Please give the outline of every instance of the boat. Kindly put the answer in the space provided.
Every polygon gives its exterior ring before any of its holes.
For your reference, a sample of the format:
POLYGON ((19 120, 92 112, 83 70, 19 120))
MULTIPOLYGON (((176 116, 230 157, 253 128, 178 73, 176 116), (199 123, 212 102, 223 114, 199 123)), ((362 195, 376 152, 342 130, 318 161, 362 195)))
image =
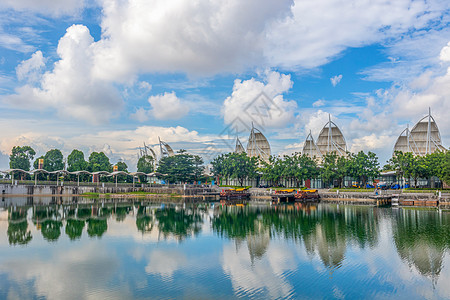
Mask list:
POLYGON ((241 188, 239 189, 228 189, 222 190, 219 195, 221 200, 225 200, 244 199, 249 199, 250 197, 250 192, 245 188, 241 188))
POLYGON ((278 190, 273 193, 272 192, 271 198, 272 196, 272 204, 277 204, 285 202, 285 203, 292 202, 296 199, 294 198, 296 193, 295 189, 284 189, 282 190, 278 190))
POLYGON ((297 192, 294 197, 295 197, 295 201, 305 201, 303 202, 310 201, 319 201, 319 199, 320 197, 317 189, 308 189, 304 190, 300 190, 298 191, 297 192))

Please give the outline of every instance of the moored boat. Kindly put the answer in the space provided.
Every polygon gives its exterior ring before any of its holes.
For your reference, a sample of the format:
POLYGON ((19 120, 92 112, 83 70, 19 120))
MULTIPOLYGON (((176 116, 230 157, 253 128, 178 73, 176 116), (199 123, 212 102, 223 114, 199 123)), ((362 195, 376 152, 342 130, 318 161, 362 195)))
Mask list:
POLYGON ((250 197, 250 191, 249 193, 248 189, 242 188, 240 189, 230 189, 222 190, 222 192, 220 192, 220 199, 230 200, 233 199, 249 199, 250 197))
POLYGON ((295 201, 319 201, 319 199, 320 197, 317 189, 308 189, 306 190, 301 190, 297 191, 297 192, 294 197, 295 197, 295 201))

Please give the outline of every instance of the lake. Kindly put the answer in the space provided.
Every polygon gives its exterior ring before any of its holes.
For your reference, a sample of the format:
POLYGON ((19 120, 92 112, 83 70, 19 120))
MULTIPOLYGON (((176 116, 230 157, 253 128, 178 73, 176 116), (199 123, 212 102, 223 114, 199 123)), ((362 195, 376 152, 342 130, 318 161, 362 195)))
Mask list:
POLYGON ((251 204, 243 207, 208 203, 203 204, 146 203, 137 199, 131 202, 80 201, 63 204, 36 204, 37 201, 7 199, 0 210, 0 299, 231 299, 235 298, 268 299, 368 298, 373 299, 450 299, 450 212, 446 211, 322 204, 314 205, 297 204, 278 206, 251 204))

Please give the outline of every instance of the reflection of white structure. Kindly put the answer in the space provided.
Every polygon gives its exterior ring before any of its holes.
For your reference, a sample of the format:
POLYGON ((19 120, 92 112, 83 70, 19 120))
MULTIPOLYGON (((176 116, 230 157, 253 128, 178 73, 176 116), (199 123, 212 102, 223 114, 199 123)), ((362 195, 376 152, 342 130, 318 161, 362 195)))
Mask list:
POLYGON ((424 155, 433 153, 438 150, 445 151, 445 149, 442 145, 440 134, 436 123, 434 119, 431 115, 431 110, 429 109, 428 115, 424 117, 414 126, 410 131, 408 127, 401 133, 396 142, 394 147, 394 151, 400 151, 405 153, 407 152, 411 152, 415 155, 423 156, 424 155))
POLYGON ((321 157, 328 153, 334 152, 340 156, 345 155, 347 151, 346 142, 344 137, 341 131, 337 125, 331 120, 331 116, 329 116, 329 120, 322 129, 319 135, 316 144, 310 132, 307 137, 305 141, 302 153, 310 156, 311 157, 321 157))
POLYGON ((252 129, 249 138, 247 146, 247 153, 249 157, 258 157, 262 159, 267 162, 269 160, 271 152, 269 143, 265 136, 257 129, 252 125, 252 129))
POLYGON ((166 157, 174 156, 175 154, 171 147, 166 143, 160 140, 160 139, 158 136, 160 147, 161 158, 166 157))
POLYGON ((236 141, 235 150, 234 152, 239 154, 241 153, 245 153, 245 150, 243 146, 238 137, 236 137, 236 141))

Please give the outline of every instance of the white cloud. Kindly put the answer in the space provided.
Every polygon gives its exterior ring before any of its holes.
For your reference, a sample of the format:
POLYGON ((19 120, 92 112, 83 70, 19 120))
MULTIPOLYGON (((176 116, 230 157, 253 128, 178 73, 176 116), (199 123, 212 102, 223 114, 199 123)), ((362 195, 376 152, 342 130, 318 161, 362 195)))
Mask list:
POLYGON ((150 116, 149 117, 149 112, 142 107, 138 107, 135 112, 131 114, 130 113, 130 118, 137 121, 142 123, 149 120, 150 116))
POLYGON ((30 0, 2 0, 0 5, 0 9, 6 9, 11 8, 15 10, 20 11, 33 12, 45 15, 55 16, 68 15, 73 15, 81 12, 85 4, 85 0, 60 0, 56 1, 50 0, 42 0, 38 1, 30 0))
POLYGON ((177 1, 173 2, 136 0, 137 1, 104 1, 102 26, 104 34, 102 41, 96 47, 97 58, 96 71, 99 77, 125 80, 131 74, 138 70, 142 72, 161 71, 178 71, 193 74, 212 74, 240 70, 257 65, 262 61, 265 28, 271 20, 289 13, 291 0, 274 1, 266 0, 257 0, 243 1, 233 0, 225 2, 195 1, 177 1))
POLYGON ((337 84, 340 83, 341 80, 343 76, 342 75, 342 74, 338 75, 337 75, 330 78, 331 84, 334 86, 332 87, 336 87, 337 84))
POLYGON ((446 46, 441 49, 440 56, 440 60, 447 62, 450 62, 450 42, 448 42, 446 46))
POLYGON ((263 128, 279 128, 285 126, 292 121, 297 105, 295 101, 288 101, 284 99, 282 94, 288 92, 291 88, 293 84, 289 75, 282 74, 272 71, 267 71, 264 75, 264 82, 252 78, 244 81, 237 79, 235 80, 232 95, 225 99, 222 108, 225 123, 240 126, 236 121, 237 118, 248 127, 252 122, 263 128))
POLYGON ((26 53, 29 52, 33 51, 35 48, 32 46, 25 43, 22 38, 19 37, 15 35, 12 35, 8 33, 2 32, 2 28, 0 26, 0 46, 10 50, 13 50, 26 53))
POLYGON ((372 134, 364 136, 360 138, 356 138, 352 140, 352 144, 350 150, 351 152, 356 153, 362 150, 368 152, 366 151, 379 152, 373 150, 383 150, 387 148, 392 149, 396 139, 396 136, 377 135, 373 132, 372 134))
POLYGON ((277 20, 268 29, 265 47, 265 55, 272 65, 278 65, 289 69, 312 68, 325 64, 348 47, 359 47, 376 42, 382 42, 389 38, 396 38, 412 29, 428 28, 431 20, 441 22, 440 18, 450 6, 449 1, 439 1, 427 2, 407 0, 400 0, 393 2, 389 2, 382 0, 352 2, 343 0, 319 0, 314 2, 308 1, 295 1, 290 13, 286 18, 277 20))
POLYGON ((45 65, 45 61, 43 55, 41 51, 35 51, 37 52, 33 53, 31 58, 27 60, 23 61, 16 67, 16 71, 17 77, 20 80, 29 79, 27 80, 34 81, 32 82, 37 81, 41 72, 41 71, 45 65))
POLYGON ((127 81, 137 73, 154 72, 185 72, 189 74, 209 75, 226 72, 238 72, 251 68, 263 66, 285 68, 291 70, 317 67, 329 61, 348 47, 359 47, 397 37, 413 28, 417 30, 427 27, 431 20, 438 20, 450 5, 438 2, 425 3, 409 0, 399 0, 393 3, 381 0, 353 3, 342 0, 320 0, 313 3, 298 0, 268 1, 241 1, 235 0, 213 3, 206 1, 187 2, 179 0, 175 2, 138 0, 134 1, 112 1, 103 1, 102 38, 95 46, 95 77, 117 81, 127 81), (334 13, 323 14, 326 10, 334 13))
POLYGON ((181 102, 179 98, 176 96, 175 92, 167 93, 154 96, 150 96, 148 100, 152 107, 150 112, 156 119, 161 120, 171 120, 180 119, 188 113, 189 109, 187 105, 181 102))
POLYGON ((140 81, 138 84, 139 88, 144 90, 146 91, 150 91, 152 89, 152 85, 149 83, 145 81, 140 81))
MULTIPOLYGON (((53 70, 42 75, 40 79, 40 88, 27 84, 16 89, 16 94, 4 97, 6 101, 15 106, 24 109, 55 109, 58 113, 59 117, 72 118, 96 124, 105 122, 118 115, 123 106, 123 102, 117 90, 112 84, 98 79, 92 76, 91 67, 93 63, 92 45, 94 41, 87 28, 82 25, 73 25, 67 29, 66 34, 60 39, 57 50, 60 60, 55 62, 53 70)), ((32 57, 31 60, 40 60, 32 57)), ((23 70, 23 66, 18 69, 23 70)))
POLYGON ((320 99, 316 101, 311 105, 314 107, 321 107, 325 105, 326 104, 325 100, 321 99, 320 99))

